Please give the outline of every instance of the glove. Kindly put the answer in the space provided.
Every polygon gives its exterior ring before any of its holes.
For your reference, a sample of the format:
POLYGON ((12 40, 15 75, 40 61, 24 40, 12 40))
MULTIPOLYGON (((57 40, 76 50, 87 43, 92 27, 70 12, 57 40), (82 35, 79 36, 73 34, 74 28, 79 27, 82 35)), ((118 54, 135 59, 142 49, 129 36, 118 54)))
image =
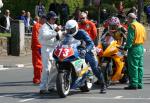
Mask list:
POLYGON ((60 38, 58 33, 57 32, 56 39, 57 40, 61 39, 60 38))
POLYGON ((85 57, 86 51, 87 50, 81 50, 80 53, 81 57, 85 57))
POLYGON ((116 47, 121 50, 127 51, 127 49, 123 46, 118 46, 120 47, 116 47))

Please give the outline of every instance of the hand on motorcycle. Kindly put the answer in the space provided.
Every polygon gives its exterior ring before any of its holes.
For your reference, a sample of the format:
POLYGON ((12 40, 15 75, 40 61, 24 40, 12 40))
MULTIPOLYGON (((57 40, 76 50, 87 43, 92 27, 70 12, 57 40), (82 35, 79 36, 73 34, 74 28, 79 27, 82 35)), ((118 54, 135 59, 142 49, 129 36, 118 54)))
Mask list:
POLYGON ((127 51, 127 49, 123 46, 118 46, 117 48, 121 50, 127 51))

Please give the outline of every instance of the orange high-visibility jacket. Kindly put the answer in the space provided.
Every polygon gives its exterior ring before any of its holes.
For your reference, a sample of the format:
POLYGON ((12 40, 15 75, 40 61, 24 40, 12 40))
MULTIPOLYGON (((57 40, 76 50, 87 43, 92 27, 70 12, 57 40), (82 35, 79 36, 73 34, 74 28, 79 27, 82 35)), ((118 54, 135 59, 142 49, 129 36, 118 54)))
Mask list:
POLYGON ((41 26, 41 24, 37 22, 37 23, 34 24, 32 30, 32 45, 31 43, 32 46, 30 47, 35 48, 41 48, 41 46, 38 40, 39 30, 41 26))
POLYGON ((79 24, 79 29, 82 29, 86 31, 89 35, 93 41, 94 41, 97 35, 97 30, 96 26, 92 21, 88 20, 87 20, 83 23, 79 23, 78 26, 79 24))

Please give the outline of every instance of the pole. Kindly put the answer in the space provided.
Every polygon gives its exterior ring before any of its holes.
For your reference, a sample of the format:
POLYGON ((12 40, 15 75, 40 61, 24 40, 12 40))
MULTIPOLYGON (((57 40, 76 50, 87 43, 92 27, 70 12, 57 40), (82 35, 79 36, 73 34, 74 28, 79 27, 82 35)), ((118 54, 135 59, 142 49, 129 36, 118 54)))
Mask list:
POLYGON ((143 8, 143 0, 138 0, 138 21, 141 22, 141 16, 143 8))
POLYGON ((101 8, 101 1, 103 0, 100 0, 98 7, 98 16, 97 20, 98 18, 97 23, 98 23, 97 26, 99 29, 100 25, 100 20, 101 8))

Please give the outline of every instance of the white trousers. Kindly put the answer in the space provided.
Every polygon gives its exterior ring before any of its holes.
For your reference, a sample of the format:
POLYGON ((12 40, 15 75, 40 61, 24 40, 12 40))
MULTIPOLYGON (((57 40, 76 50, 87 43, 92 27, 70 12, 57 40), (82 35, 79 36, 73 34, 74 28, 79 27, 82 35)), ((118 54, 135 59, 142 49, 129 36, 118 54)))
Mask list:
POLYGON ((52 48, 49 48, 45 46, 44 45, 41 49, 42 60, 43 66, 42 75, 42 79, 40 85, 40 90, 47 90, 53 88, 55 88, 56 84, 56 82, 57 70, 52 56, 53 50, 52 48))

